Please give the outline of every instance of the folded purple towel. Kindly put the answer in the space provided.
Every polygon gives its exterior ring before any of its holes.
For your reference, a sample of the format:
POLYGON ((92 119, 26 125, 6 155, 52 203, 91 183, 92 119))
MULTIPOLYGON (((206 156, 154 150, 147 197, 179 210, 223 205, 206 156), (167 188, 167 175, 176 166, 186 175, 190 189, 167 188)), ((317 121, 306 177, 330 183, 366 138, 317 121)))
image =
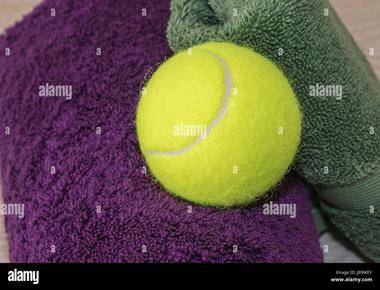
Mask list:
POLYGON ((9 48, 8 55, 0 54, 0 154, 4 201, 8 204, 12 203, 25 204, 25 217, 6 216, 6 226, 9 236, 11 261, 17 262, 212 262, 252 261, 257 262, 322 262, 322 257, 308 199, 308 190, 302 182, 291 177, 276 190, 274 202, 296 206, 296 218, 286 215, 265 215, 262 203, 243 209, 220 210, 191 205, 164 192, 147 174, 137 144, 134 120, 140 87, 148 70, 171 54, 165 34, 169 13, 169 0, 151 1, 56 0, 46 1, 0 38, 0 52, 9 48))

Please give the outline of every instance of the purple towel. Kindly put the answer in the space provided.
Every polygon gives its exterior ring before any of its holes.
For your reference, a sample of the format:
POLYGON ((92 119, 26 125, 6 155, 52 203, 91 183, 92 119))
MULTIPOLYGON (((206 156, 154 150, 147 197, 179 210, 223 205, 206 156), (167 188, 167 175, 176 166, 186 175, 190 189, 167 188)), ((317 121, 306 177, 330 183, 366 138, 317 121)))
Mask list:
POLYGON ((56 0, 46 1, 0 38, 0 153, 4 200, 5 204, 25 204, 25 216, 22 220, 14 216, 6 216, 6 226, 9 237, 11 261, 18 262, 230 262, 236 261, 269 262, 322 262, 322 257, 315 228, 312 220, 307 188, 300 180, 291 177, 276 189, 274 203, 297 205, 295 218, 285 215, 265 215, 262 203, 243 209, 221 210, 195 206, 166 194, 147 174, 137 144, 134 120, 139 91, 148 70, 171 54, 165 36, 169 12, 169 0, 152 1, 56 0))

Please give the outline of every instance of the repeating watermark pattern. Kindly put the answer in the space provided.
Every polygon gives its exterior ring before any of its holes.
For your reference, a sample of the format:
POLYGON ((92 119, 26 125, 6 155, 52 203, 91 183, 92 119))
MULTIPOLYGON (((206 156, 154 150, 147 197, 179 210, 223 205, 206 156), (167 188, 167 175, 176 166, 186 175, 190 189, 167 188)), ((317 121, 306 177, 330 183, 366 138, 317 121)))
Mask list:
POLYGON ((23 204, 12 204, 0 203, 0 215, 7 216, 16 216, 20 219, 23 219, 25 215, 25 205, 23 204))
POLYGON ((36 285, 37 284, 39 284, 39 271, 23 271, 15 269, 11 271, 8 271, 8 281, 11 282, 31 282, 36 285))
POLYGON ((334 97, 338 100, 341 100, 343 95, 343 89, 342 85, 325 85, 317 83, 317 84, 309 86, 309 95, 313 97, 334 97))
POLYGON ((294 203, 273 203, 271 200, 269 203, 265 203, 263 206, 263 214, 266 215, 287 215, 292 219, 296 217, 296 204, 294 203))
POLYGON ((203 124, 185 124, 182 123, 174 125, 173 131, 173 135, 177 137, 192 137, 190 136, 199 137, 202 139, 205 139, 207 135, 207 126, 203 124))
POLYGON ((72 99, 72 86, 70 85, 51 85, 48 83, 44 84, 46 85, 40 85, 39 88, 39 96, 44 97, 65 97, 67 101, 72 99))

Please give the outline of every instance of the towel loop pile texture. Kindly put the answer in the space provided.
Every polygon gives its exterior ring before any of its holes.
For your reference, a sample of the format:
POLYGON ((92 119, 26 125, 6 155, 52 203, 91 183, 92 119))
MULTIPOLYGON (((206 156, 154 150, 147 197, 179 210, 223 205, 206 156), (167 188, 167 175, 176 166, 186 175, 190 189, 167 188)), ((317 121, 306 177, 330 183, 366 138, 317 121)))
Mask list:
POLYGON ((52 0, 44 2, 18 24, 0 38, 0 51, 9 46, 13 53, 8 58, 0 54, 0 128, 11 127, 11 135, 0 134, 0 156, 4 203, 25 203, 25 216, 22 220, 7 215, 6 224, 10 246, 10 257, 13 262, 251 262, 322 262, 322 256, 310 211, 307 188, 300 180, 289 177, 276 191, 274 202, 297 205, 296 217, 292 219, 285 215, 264 215, 261 205, 227 211, 195 206, 173 197, 162 190, 143 169, 144 163, 138 149, 134 120, 141 84, 150 68, 172 54, 166 39, 166 30, 169 17, 169 0, 154 1, 52 0), (72 86, 72 98, 40 96, 38 87, 47 84, 72 86), (57 15, 52 17, 49 10, 54 7, 57 15))
POLYGON ((173 0, 171 6, 171 15, 168 30, 168 37, 171 48, 177 51, 208 41, 229 41, 248 47, 272 60, 285 73, 299 99, 303 113, 302 144, 294 167, 300 175, 317 188, 322 200, 322 208, 336 226, 370 259, 380 262, 380 212, 374 209, 380 206, 380 134, 371 134, 371 131, 380 132, 380 83, 366 59, 328 2, 324 0, 270 0, 266 1, 232 0, 221 1, 213 0, 173 0))

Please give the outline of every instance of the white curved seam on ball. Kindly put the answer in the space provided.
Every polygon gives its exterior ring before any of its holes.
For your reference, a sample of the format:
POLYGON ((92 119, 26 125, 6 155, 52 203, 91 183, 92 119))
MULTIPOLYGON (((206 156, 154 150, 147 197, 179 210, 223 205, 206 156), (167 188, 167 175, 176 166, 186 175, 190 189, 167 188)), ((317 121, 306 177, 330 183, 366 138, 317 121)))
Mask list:
POLYGON ((210 122, 206 129, 205 135, 201 134, 194 141, 180 149, 172 151, 162 151, 150 150, 146 151, 146 154, 150 155, 173 156, 179 155, 184 153, 192 149, 196 145, 203 141, 209 135, 211 131, 224 117, 226 113, 227 109, 232 93, 232 86, 233 88, 232 78, 228 66, 223 59, 215 53, 211 52, 209 53, 218 60, 221 64, 223 68, 224 74, 224 79, 225 93, 223 99, 222 105, 217 116, 210 122))

